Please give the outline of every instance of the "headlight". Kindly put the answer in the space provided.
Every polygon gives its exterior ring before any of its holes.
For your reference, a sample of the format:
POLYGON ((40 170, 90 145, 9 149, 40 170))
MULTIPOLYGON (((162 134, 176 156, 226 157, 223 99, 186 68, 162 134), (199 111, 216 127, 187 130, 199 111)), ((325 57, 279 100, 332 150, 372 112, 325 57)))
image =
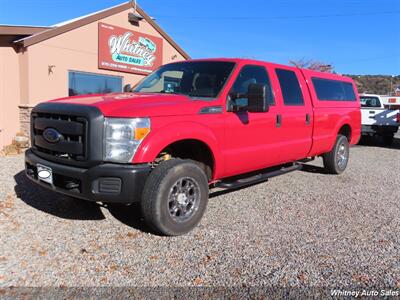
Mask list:
POLYGON ((127 163, 131 161, 137 149, 142 141, 150 131, 150 118, 136 118, 130 119, 126 118, 105 118, 104 131, 104 152, 103 157, 104 161, 109 161, 121 163, 127 163))

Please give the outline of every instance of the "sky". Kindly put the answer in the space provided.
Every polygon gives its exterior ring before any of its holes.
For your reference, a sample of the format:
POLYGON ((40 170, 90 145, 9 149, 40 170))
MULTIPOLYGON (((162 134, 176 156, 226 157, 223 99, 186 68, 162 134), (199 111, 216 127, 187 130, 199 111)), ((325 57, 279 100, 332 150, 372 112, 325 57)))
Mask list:
MULTIPOLYGON (((139 0, 138 3, 192 58, 217 57, 232 57, 251 58, 286 64, 291 60, 314 60, 333 65, 336 72, 343 74, 377 74, 400 75, 400 0, 239 0, 204 0, 200 1, 180 0, 139 0)), ((119 4, 124 1, 109 0, 0 0, 0 24, 27 25, 51 25, 87 14, 119 4)))

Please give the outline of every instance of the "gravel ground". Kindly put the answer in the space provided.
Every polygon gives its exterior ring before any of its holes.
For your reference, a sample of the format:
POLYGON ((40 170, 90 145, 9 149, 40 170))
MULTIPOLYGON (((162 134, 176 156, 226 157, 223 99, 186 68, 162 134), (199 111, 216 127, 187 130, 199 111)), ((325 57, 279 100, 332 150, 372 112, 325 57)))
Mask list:
POLYGON ((138 207, 107 207, 62 196, 33 185, 23 175, 23 156, 0 157, 1 172, 0 177, 0 287, 51 286, 61 287, 78 286, 204 286, 227 287, 279 286, 302 287, 346 287, 350 286, 389 287, 400 290, 400 139, 396 139, 392 147, 386 148, 381 145, 352 147, 349 167, 344 174, 337 176, 324 174, 320 158, 309 164, 304 171, 297 171, 245 189, 212 197, 202 222, 193 232, 181 237, 162 237, 151 234, 141 220, 138 207))

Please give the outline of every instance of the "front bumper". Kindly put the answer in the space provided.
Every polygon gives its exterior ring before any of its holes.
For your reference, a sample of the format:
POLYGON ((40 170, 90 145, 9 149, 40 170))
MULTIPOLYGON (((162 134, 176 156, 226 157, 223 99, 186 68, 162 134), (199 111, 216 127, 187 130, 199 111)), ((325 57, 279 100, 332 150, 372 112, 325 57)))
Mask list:
POLYGON ((35 154, 31 150, 27 150, 25 154, 25 169, 27 177, 36 183, 48 189, 70 196, 90 201, 110 203, 131 203, 140 201, 145 182, 151 170, 150 166, 146 164, 140 165, 123 165, 108 163, 101 164, 87 169, 75 167, 59 164, 45 160, 35 154), (51 168, 53 172, 53 186, 38 179, 37 172, 37 163, 51 168))

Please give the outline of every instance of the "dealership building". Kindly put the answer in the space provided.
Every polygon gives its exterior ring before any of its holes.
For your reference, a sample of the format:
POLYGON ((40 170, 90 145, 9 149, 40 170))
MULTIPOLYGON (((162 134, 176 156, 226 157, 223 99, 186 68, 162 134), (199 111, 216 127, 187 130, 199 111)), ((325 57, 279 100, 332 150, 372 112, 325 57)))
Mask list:
POLYGON ((188 59, 188 55, 158 26, 154 20, 139 7, 129 2, 95 13, 49 27, 16 26, 0 25, 0 150, 6 145, 10 144, 18 132, 28 136, 29 130, 30 111, 37 103, 57 98, 82 94, 120 92, 125 84, 133 85, 162 64, 188 59))

